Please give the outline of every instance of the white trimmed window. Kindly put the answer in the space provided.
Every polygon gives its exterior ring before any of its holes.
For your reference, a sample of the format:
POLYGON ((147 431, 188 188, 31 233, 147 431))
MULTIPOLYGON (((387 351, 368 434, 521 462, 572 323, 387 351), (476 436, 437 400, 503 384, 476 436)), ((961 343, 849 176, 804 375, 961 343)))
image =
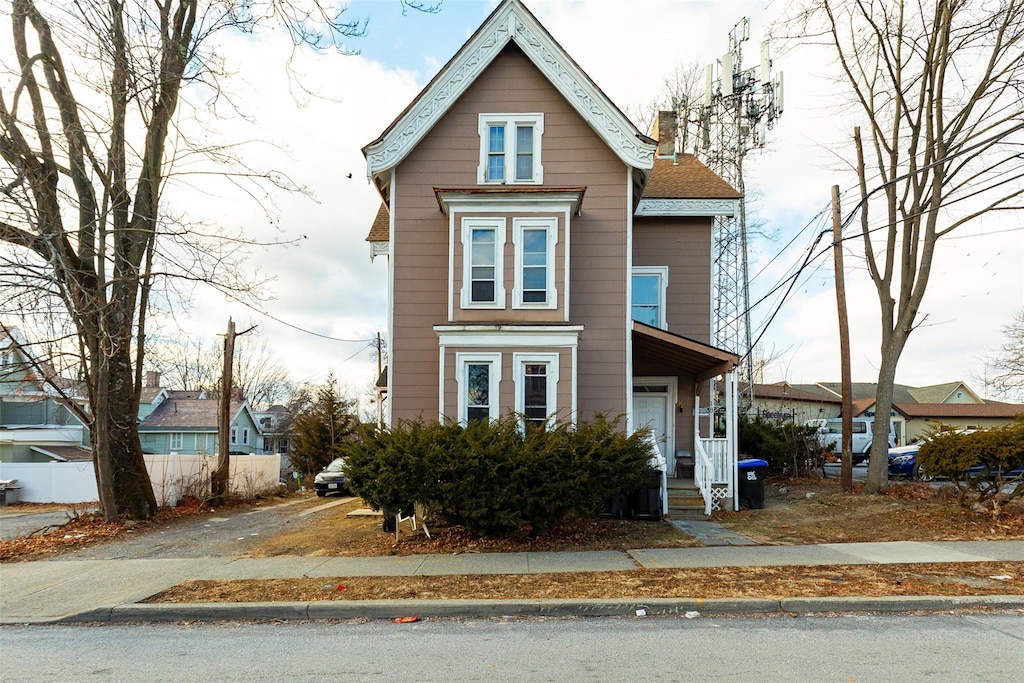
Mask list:
POLYGON ((474 354, 464 353, 456 353, 456 375, 458 390, 458 418, 462 425, 472 421, 495 420, 499 418, 499 404, 498 395, 501 372, 501 353, 474 354))
POLYGON ((543 133, 543 113, 527 114, 479 114, 480 154, 480 164, 478 168, 478 184, 539 184, 543 182, 543 170, 541 162, 541 141, 543 133))
POLYGON ((513 308, 526 308, 553 309, 557 307, 557 292, 555 286, 554 258, 557 241, 557 218, 513 218, 513 239, 515 250, 515 271, 513 295, 513 308))
POLYGON ((249 445, 250 441, 250 431, 248 427, 243 428, 242 437, 242 441, 243 445, 249 445))
POLYGON ((462 228, 464 261, 463 266, 463 284, 461 302, 463 308, 505 308, 505 291, 503 283, 503 266, 506 225, 505 218, 464 218, 462 228))
POLYGON ((668 279, 668 268, 663 266, 647 266, 643 267, 634 267, 632 271, 632 296, 631 307, 633 320, 661 329, 667 329, 666 307, 668 279))
POLYGON ((231 427, 230 432, 230 445, 237 445, 237 427, 231 427))
POLYGON ((169 449, 173 451, 179 451, 183 449, 183 433, 171 433, 169 440, 169 449))
POLYGON ((558 354, 534 354, 514 353, 513 357, 514 369, 516 410, 522 415, 525 422, 541 426, 549 423, 557 413, 558 354))

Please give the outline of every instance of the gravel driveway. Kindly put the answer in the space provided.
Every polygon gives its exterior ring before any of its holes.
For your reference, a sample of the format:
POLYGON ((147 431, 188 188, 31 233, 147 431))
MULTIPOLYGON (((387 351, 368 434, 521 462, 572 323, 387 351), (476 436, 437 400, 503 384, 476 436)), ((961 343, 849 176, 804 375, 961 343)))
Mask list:
MULTIPOLYGON (((324 510, 349 502, 352 498, 319 498, 307 496, 282 502, 266 502, 258 507, 221 511, 176 520, 165 525, 143 525, 137 530, 131 530, 122 538, 58 555, 51 560, 197 558, 202 557, 231 557, 245 554, 251 546, 285 531, 292 531, 297 525, 314 524, 324 510)), ((3 518, 3 525, 6 533, 7 519, 3 518)))

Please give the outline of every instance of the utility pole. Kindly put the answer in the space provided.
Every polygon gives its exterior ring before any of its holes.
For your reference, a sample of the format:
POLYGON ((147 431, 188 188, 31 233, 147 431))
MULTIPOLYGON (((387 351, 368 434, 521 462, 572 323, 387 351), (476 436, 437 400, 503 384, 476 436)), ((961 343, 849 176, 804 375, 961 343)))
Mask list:
POLYGON ((230 412, 233 383, 232 375, 235 338, 256 328, 251 327, 237 335, 234 321, 229 317, 224 343, 224 353, 220 395, 218 409, 218 454, 216 467, 211 473, 211 501, 219 504, 223 503, 227 495, 230 466, 230 443, 229 437, 231 416, 230 412))
POLYGON ((848 315, 846 299, 841 228, 841 219, 839 185, 832 185, 833 250, 840 344, 841 366, 841 451, 842 455, 841 470, 841 489, 845 492, 852 492, 852 397, 851 358, 848 315))

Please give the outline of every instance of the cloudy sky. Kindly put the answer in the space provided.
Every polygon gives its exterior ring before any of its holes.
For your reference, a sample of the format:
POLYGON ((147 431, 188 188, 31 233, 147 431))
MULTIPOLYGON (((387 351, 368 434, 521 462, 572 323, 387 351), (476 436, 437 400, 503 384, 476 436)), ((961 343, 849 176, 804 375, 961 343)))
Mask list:
MULTIPOLYGON (((368 35, 350 42, 357 55, 294 53, 282 35, 224 37, 223 54, 235 75, 229 87, 249 121, 231 116, 219 105, 217 124, 209 124, 209 111, 184 112, 237 140, 254 140, 243 149, 253 167, 275 168, 316 197, 274 192, 262 200, 275 222, 254 202, 210 179, 173 198, 215 223, 261 238, 298 239, 296 246, 252 250, 247 267, 274 278, 255 306, 247 307, 204 289, 191 293, 192 307, 177 319, 191 333, 214 337, 232 315, 242 328, 254 323, 297 381, 319 382, 331 371, 359 394, 369 387, 377 370, 368 343, 385 325, 386 269, 384 258, 371 263, 364 238, 380 200, 368 180, 360 148, 377 137, 488 15, 495 1, 446 0, 439 14, 402 13, 399 0, 354 0, 348 11, 352 17, 369 17, 368 35)), ((747 187, 756 191, 755 213, 764 237, 750 243, 751 302, 761 299, 801 261, 815 234, 829 227, 827 211, 831 186, 854 187, 842 156, 854 122, 844 115, 843 93, 827 79, 830 66, 821 54, 776 54, 774 68, 786 72, 786 112, 770 135, 770 146, 747 157, 747 187)), ((773 11, 749 0, 696 2, 664 1, 527 0, 527 6, 609 97, 624 109, 642 105, 660 95, 666 75, 681 63, 710 62, 726 52, 728 32, 744 15, 752 20, 745 66, 754 66, 773 11)), ((911 335, 896 380, 915 386, 962 379, 982 390, 982 355, 1001 344, 1001 328, 1024 303, 1024 229, 1003 217, 980 220, 939 247, 932 283, 924 303, 925 324, 911 335)), ((831 257, 814 261, 763 334, 764 322, 774 314, 779 297, 771 297, 752 310, 752 327, 769 362, 764 381, 838 381, 838 337, 831 257)), ((846 260, 855 382, 875 380, 879 347, 878 303, 853 243, 846 260)))

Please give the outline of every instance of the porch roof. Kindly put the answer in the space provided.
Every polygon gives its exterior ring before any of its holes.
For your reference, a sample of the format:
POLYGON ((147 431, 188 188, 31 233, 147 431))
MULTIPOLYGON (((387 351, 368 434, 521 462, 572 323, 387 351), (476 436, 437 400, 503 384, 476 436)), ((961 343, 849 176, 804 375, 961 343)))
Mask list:
POLYGON ((656 358, 687 373, 692 373, 699 382, 734 369, 739 363, 739 358, 736 354, 663 330, 633 320, 632 326, 633 354, 656 358))

